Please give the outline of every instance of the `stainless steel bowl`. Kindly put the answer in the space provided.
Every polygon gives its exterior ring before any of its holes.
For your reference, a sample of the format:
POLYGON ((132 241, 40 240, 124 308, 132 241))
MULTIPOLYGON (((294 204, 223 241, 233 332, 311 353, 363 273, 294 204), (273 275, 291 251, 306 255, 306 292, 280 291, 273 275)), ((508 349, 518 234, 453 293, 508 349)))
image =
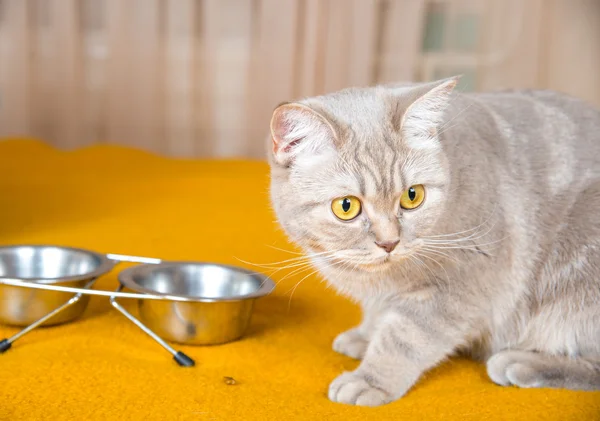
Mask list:
MULTIPOLYGON (((82 249, 47 245, 20 245, 0 247, 0 277, 13 278, 30 282, 82 288, 92 280, 110 271, 117 262, 107 258, 105 255, 82 249)), ((28 326, 67 302, 75 295, 72 293, 31 289, 0 284, 0 323, 17 326, 28 326)), ((46 326, 59 324, 71 321, 79 317, 85 310, 89 301, 89 295, 84 295, 77 301, 43 323, 46 326)))
POLYGON ((176 343, 195 345, 212 345, 225 343, 238 339, 244 335, 249 324, 255 300, 270 293, 274 287, 272 280, 259 274, 236 267, 211 263, 185 262, 167 262, 158 264, 144 264, 128 268, 119 273, 119 281, 123 286, 136 292, 167 296, 176 296, 184 301, 154 300, 138 300, 139 317, 143 323, 161 337, 176 343))

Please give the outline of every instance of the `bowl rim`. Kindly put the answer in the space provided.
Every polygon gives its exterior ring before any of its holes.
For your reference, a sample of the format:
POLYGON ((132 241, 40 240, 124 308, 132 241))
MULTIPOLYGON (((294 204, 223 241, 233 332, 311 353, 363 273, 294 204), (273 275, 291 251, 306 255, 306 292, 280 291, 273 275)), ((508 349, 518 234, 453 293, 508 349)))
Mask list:
POLYGON ((227 302, 240 301, 258 298, 268 295, 274 290, 275 286, 273 280, 263 274, 241 267, 228 264, 204 261, 190 261, 183 260, 179 261, 165 261, 157 264, 149 263, 144 263, 129 267, 119 272, 118 279, 121 285, 136 292, 165 297, 177 297, 178 301, 191 302, 227 302), (183 266, 185 265, 196 265, 215 266, 242 273, 251 277, 258 279, 261 283, 260 287, 255 291, 251 293, 242 295, 234 295, 223 297, 203 297, 165 293, 160 292, 140 286, 134 279, 134 275, 139 271, 148 270, 153 271, 175 266, 183 266))
POLYGON ((31 282, 41 284, 53 284, 67 282, 75 282, 99 277, 109 272, 114 268, 118 261, 110 259, 104 254, 87 249, 82 248, 50 244, 15 244, 11 245, 4 245, 0 246, 0 253, 6 250, 22 248, 35 248, 33 249, 49 248, 62 249, 60 250, 77 252, 93 256, 98 259, 100 263, 97 268, 92 271, 83 274, 66 276, 51 278, 34 278, 14 276, 0 276, 0 279, 18 279, 25 282, 31 282))

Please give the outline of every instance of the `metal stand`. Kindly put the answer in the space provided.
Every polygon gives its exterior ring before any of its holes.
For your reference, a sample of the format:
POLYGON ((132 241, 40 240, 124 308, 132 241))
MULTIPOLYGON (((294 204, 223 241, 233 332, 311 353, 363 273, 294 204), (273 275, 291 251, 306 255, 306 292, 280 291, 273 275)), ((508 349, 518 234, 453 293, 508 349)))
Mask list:
MULTIPOLYGON (((110 301, 111 305, 148 335, 166 350, 173 355, 173 359, 177 362, 177 364, 183 367, 191 367, 195 365, 195 361, 190 357, 180 351, 177 351, 150 329, 132 315, 116 301, 116 296, 111 296, 110 301)), ((120 284, 116 291, 118 294, 124 288, 120 284)))
MULTIPOLYGON (((80 292, 74 296, 62 305, 58 307, 54 310, 31 324, 20 331, 11 337, 0 340, 0 353, 3 353, 10 349, 13 343, 20 338, 28 333, 48 320, 68 307, 74 304, 80 300, 83 295, 84 294, 80 292)), ((96 279, 94 278, 84 286, 84 289, 88 289, 92 286, 96 279)))

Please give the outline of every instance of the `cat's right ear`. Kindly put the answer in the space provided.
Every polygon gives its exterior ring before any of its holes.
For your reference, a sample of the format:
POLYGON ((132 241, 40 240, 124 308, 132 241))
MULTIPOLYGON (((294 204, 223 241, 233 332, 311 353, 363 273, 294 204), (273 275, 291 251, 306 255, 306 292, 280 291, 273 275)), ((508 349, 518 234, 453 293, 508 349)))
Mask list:
POLYGON ((335 130, 329 121, 317 111, 303 104, 297 103, 285 103, 278 106, 273 112, 270 125, 273 159, 282 166, 289 166, 301 156, 306 154, 317 155, 324 153, 328 150, 332 150, 337 142, 337 138, 335 130))

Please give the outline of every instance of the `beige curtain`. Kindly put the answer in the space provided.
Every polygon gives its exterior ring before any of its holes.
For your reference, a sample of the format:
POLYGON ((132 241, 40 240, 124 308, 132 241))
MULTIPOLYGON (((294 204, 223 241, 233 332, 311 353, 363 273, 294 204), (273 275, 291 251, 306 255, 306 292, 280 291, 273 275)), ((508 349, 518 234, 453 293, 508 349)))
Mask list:
POLYGON ((458 73, 465 74, 461 90, 477 90, 510 87, 552 88, 571 93, 600 105, 600 0, 0 0, 0 136, 22 135, 35 136, 61 148, 74 148, 97 143, 115 143, 167 155, 194 157, 262 157, 271 109, 284 100, 327 92, 349 86, 395 81, 426 80, 458 73))

